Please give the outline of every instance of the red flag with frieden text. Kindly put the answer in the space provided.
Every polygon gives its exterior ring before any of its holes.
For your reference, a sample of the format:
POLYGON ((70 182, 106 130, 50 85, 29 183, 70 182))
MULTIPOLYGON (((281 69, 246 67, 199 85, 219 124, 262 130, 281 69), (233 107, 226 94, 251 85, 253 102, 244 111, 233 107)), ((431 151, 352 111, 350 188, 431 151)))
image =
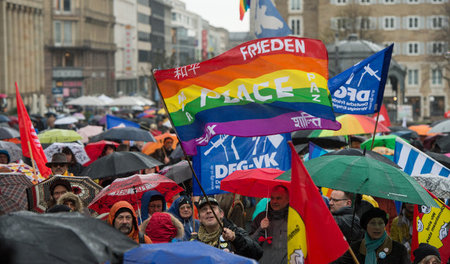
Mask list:
POLYGON ((16 84, 16 92, 17 110, 19 125, 20 135, 22 148, 22 152, 25 157, 31 157, 32 154, 34 160, 42 176, 47 177, 51 174, 51 170, 46 166, 47 160, 41 144, 26 109, 19 91, 17 83, 16 84), (32 153, 30 155, 30 148, 32 153))

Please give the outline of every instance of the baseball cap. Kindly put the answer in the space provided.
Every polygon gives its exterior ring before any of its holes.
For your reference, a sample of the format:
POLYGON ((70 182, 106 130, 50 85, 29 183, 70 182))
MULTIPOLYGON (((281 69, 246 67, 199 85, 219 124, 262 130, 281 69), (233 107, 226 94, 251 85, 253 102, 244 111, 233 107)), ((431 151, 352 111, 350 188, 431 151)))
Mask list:
POLYGON ((218 201, 214 198, 213 197, 209 197, 208 196, 208 200, 207 199, 204 197, 202 197, 198 203, 198 209, 201 209, 203 206, 208 204, 208 202, 209 199, 209 203, 210 201, 211 205, 215 205, 219 206, 219 205, 218 201))

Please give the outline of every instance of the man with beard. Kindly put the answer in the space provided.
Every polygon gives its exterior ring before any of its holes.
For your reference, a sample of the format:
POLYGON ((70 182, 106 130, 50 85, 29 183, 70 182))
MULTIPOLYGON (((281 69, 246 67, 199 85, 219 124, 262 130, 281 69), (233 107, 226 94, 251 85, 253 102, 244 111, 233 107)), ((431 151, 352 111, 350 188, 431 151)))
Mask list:
POLYGON ((136 214, 131 204, 125 201, 119 201, 114 204, 111 209, 107 220, 108 224, 109 224, 136 242, 142 244, 147 244, 152 243, 150 238, 146 235, 139 232, 138 224, 136 214))

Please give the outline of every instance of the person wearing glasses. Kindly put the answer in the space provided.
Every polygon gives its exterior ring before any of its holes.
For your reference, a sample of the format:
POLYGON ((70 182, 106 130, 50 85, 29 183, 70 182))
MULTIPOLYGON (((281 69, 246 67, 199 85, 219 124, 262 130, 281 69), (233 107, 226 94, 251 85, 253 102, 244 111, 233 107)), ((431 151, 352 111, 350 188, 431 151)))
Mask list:
POLYGON ((360 220, 357 215, 353 216, 353 209, 352 207, 353 195, 354 194, 338 190, 333 190, 330 196, 329 203, 330 210, 337 224, 342 232, 349 243, 356 241, 362 238, 364 233, 360 225, 360 220))
POLYGON ((55 153, 52 157, 52 158, 51 162, 46 162, 46 166, 50 168, 52 172, 52 176, 56 175, 69 176, 73 176, 73 174, 68 172, 69 164, 70 164, 67 159, 66 155, 63 153, 55 153))

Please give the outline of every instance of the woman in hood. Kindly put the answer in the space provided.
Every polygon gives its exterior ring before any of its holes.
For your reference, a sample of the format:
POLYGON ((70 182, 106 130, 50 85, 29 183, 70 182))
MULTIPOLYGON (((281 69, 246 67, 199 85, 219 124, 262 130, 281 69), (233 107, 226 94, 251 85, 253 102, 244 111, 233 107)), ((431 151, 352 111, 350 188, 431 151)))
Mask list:
POLYGON ((143 230, 145 230, 145 234, 150 237, 153 243, 166 243, 175 242, 181 240, 184 234, 183 226, 179 220, 172 215, 168 213, 162 212, 155 212, 148 220, 144 222, 143 226, 143 230))
POLYGON ((184 230, 184 235, 182 239, 184 241, 189 241, 191 237, 191 233, 198 232, 199 228, 199 221, 193 218, 193 204, 191 199, 187 196, 182 196, 175 200, 167 212, 171 213, 174 216, 183 224, 184 230))
POLYGON ((72 212, 76 212, 83 213, 84 209, 83 203, 79 197, 75 194, 71 192, 67 192, 58 198, 57 203, 59 205, 65 205, 72 209, 71 210, 72 212))

